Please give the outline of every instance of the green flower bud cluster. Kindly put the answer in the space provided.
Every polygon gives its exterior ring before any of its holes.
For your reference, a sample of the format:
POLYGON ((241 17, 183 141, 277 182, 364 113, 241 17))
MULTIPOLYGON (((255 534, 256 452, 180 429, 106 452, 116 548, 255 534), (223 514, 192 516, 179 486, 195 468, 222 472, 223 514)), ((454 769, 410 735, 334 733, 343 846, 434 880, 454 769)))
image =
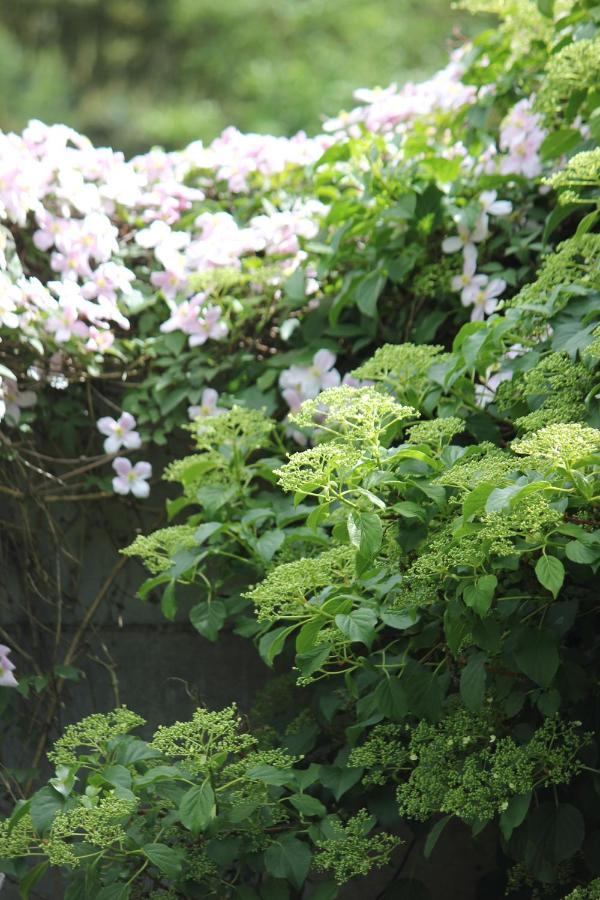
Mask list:
POLYGON ((584 458, 600 449, 600 430, 575 423, 569 424, 560 424, 556 423, 545 427, 540 430, 521 439, 513 441, 511 447, 514 452, 522 455, 531 456, 567 467, 575 465, 584 458))
POLYGON ((337 822, 332 825, 333 837, 316 841, 319 851, 315 858, 315 865, 319 869, 333 872, 337 884, 343 884, 359 876, 367 874, 372 868, 379 868, 388 864, 392 852, 402 842, 397 837, 383 832, 368 836, 374 822, 367 810, 362 809, 343 825, 337 822))
POLYGON ((440 418, 419 423, 410 428, 408 434, 408 442, 412 444, 418 444, 423 443, 435 448, 440 448, 446 444, 450 443, 455 436, 463 432, 465 428, 465 421, 457 417, 452 416, 445 418, 440 418))
POLYGON ((444 348, 439 345, 417 345, 410 343, 397 344, 386 344, 376 350, 373 356, 352 373, 357 379, 378 382, 391 389, 400 402, 407 401, 412 404, 415 398, 419 398, 430 386, 429 371, 433 365, 442 363, 448 359, 450 355, 443 352, 444 348))
POLYGON ((498 407, 504 410, 531 398, 535 404, 534 411, 515 419, 515 425, 522 431, 532 431, 555 422, 576 422, 585 418, 586 412, 584 401, 593 384, 593 374, 581 363, 574 363, 566 353, 551 353, 544 358, 533 368, 522 376, 501 385, 498 394, 498 407))
POLYGON ((344 435, 346 440, 357 441, 360 446, 372 444, 390 426, 411 417, 417 417, 418 413, 412 407, 402 406, 390 395, 370 386, 357 388, 341 386, 322 391, 316 399, 304 401, 298 412, 290 414, 290 422, 301 427, 310 427, 337 435, 344 435))
POLYGON ((145 724, 145 720, 124 706, 106 714, 93 714, 74 724, 67 726, 63 734, 55 743, 53 748, 48 754, 48 759, 56 765, 76 766, 80 765, 79 756, 82 750, 102 755, 106 754, 108 742, 115 737, 126 734, 132 730, 145 724))
POLYGON ((559 244, 555 252, 550 254, 545 258, 534 282, 524 286, 514 298, 508 302, 510 306, 523 307, 533 305, 543 305, 556 288, 576 284, 591 290, 600 290, 600 234, 589 233, 584 235, 573 237, 559 244))
POLYGON ((364 785, 383 785, 389 780, 394 780, 398 773, 409 765, 409 751, 403 739, 405 729, 393 724, 383 724, 374 726, 365 742, 359 746, 352 749, 348 761, 349 766, 366 769, 366 773, 362 780, 364 785))
POLYGON ((600 37, 593 37, 568 43, 562 48, 549 56, 544 77, 541 82, 536 104, 539 110, 543 112, 548 119, 557 120, 563 116, 573 95, 595 90, 600 80, 600 37))
POLYGON ((189 427, 194 435, 196 445, 199 450, 210 451, 220 449, 222 453, 224 447, 235 448, 244 455, 265 446, 274 427, 274 423, 263 411, 237 406, 223 414, 202 418, 189 427))
MULTIPOLYGON (((579 153, 569 159, 564 167, 544 181, 555 189, 573 188, 576 195, 587 188, 595 188, 600 187, 600 147, 592 150, 579 153)), ((563 195, 561 195, 561 202, 564 202, 563 195)))
POLYGON ((169 569, 172 565, 173 556, 181 550, 191 550, 198 546, 195 537, 197 527, 190 525, 176 525, 158 530, 148 535, 140 535, 127 547, 121 551, 127 557, 137 556, 152 575, 157 575, 169 569))
POLYGON ((351 547, 343 545, 324 552, 314 557, 301 559, 280 565, 271 571, 265 579, 245 594, 255 604, 259 621, 271 621, 283 617, 299 618, 311 616, 311 602, 323 588, 332 584, 349 586, 353 582, 355 553, 351 547))
POLYGON ((526 744, 517 744, 512 737, 498 737, 489 719, 460 709, 437 725, 422 722, 411 732, 408 743, 409 758, 415 766, 407 781, 397 788, 397 798, 401 815, 425 821, 439 811, 457 816, 468 822, 489 820, 505 810, 511 797, 527 793, 538 787, 568 783, 581 769, 580 751, 589 741, 589 736, 581 732, 579 723, 564 723, 554 719, 547 719, 526 744))
POLYGON ((356 479, 355 473, 361 462, 362 458, 360 451, 347 444, 330 441, 291 455, 288 462, 275 471, 280 485, 285 491, 319 495, 326 501, 336 496, 336 492, 341 491, 343 486, 356 479))
POLYGON ((256 739, 241 730, 242 721, 234 704, 219 711, 211 711, 200 708, 195 711, 190 722, 177 722, 170 726, 160 726, 154 735, 150 746, 168 757, 182 760, 191 772, 210 772, 215 766, 221 767, 224 760, 218 758, 222 754, 231 754, 244 753, 256 746, 256 739))
POLYGON ((600 900, 600 878, 597 878, 588 884, 577 888, 567 895, 563 900, 600 900))

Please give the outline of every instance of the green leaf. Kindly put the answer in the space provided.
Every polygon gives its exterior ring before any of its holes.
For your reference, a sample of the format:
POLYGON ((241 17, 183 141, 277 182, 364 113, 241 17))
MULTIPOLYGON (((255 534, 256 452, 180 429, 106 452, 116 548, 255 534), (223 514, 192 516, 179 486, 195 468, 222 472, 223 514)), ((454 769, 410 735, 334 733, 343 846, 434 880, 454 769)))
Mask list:
POLYGON ((196 835, 205 830, 216 817, 216 799, 211 783, 207 780, 200 785, 193 787, 187 791, 181 801, 179 808, 179 818, 183 825, 196 835))
POLYGON ((330 655, 331 649, 331 645, 326 643, 316 645, 309 650, 296 656, 296 662, 302 676, 308 677, 321 668, 330 655))
POLYGON ((531 628, 522 628, 519 635, 518 645, 515 651, 515 658, 520 669, 525 675, 545 689, 549 687, 556 673, 560 661, 558 651, 553 638, 549 633, 531 628))
POLYGON ((94 900, 129 900, 131 893, 131 886, 126 884, 118 883, 103 887, 98 893, 94 895, 94 900))
POLYGON ((478 653, 470 657, 467 664, 462 670, 460 678, 460 695, 468 710, 476 712, 482 708, 485 696, 486 671, 485 666, 486 655, 482 653, 478 653))
POLYGON ((285 539, 285 533, 280 530, 273 530, 263 534, 256 542, 257 551, 262 560, 269 563, 273 557, 282 545, 285 539))
POLYGON ((451 815, 446 815, 437 821, 428 834, 424 845, 423 854, 426 859, 429 859, 442 832, 452 817, 451 815))
POLYGON ((557 807, 554 803, 548 802, 540 805, 529 815, 527 824, 528 830, 524 858, 524 862, 532 872, 540 874, 546 870, 543 864, 556 865, 572 857, 581 848, 585 835, 585 827, 583 817, 577 808, 569 804, 559 804, 557 807))
POLYGON ((38 864, 28 871, 26 875, 19 881, 19 891, 21 900, 29 900, 29 893, 32 889, 44 875, 50 866, 49 862, 45 861, 38 864))
POLYGON ((463 517, 467 520, 471 519, 476 514, 482 512, 485 508, 486 502, 489 496, 495 488, 493 484, 485 482, 479 485, 468 494, 463 503, 463 517))
POLYGON ((288 799, 292 804, 302 815, 313 816, 318 816, 322 817, 326 815, 327 811, 323 803, 316 798, 305 794, 293 794, 288 799))
POLYGON ((501 813, 499 822, 502 833, 505 840, 509 840, 514 829, 521 825, 525 818, 530 806, 532 794, 530 792, 523 794, 514 796, 509 799, 507 808, 501 813))
POLYGON ((142 847, 142 851, 151 863, 169 878, 174 879, 180 875, 184 856, 184 851, 180 849, 174 849, 162 843, 148 843, 142 847))
POLYGON ((320 775, 320 782, 332 792, 337 801, 355 785, 363 776, 364 769, 345 766, 328 766, 322 765, 320 775))
POLYGON ((385 716, 393 721, 400 721, 408 714, 408 704, 405 692, 398 677, 393 676, 383 678, 380 682, 375 691, 375 700, 379 709, 385 716))
POLYGON ((262 781, 266 784, 281 786, 287 786, 295 782, 295 774, 292 769, 284 768, 279 768, 270 764, 262 763, 253 767, 247 771, 248 777, 252 780, 262 781))
POLYGON ((466 605, 474 609, 479 616, 484 617, 489 611, 497 585, 497 578, 493 575, 484 575, 477 579, 474 584, 468 584, 463 593, 463 598, 466 605))
POLYGON ((600 548, 587 546, 583 544, 579 541, 575 540, 566 544, 565 548, 565 552, 568 559, 575 563, 591 565, 597 562, 600 556, 600 548))
POLYGON ((346 615, 336 615, 335 620, 336 625, 349 640, 353 642, 359 642, 364 644, 370 646, 375 635, 375 626, 377 617, 373 610, 359 608, 346 615))
POLYGON ((535 567, 535 573, 540 584, 552 593, 553 597, 556 598, 562 586, 565 575, 564 567, 561 561, 555 557, 548 555, 543 555, 538 560, 535 567))
POLYGON ((48 786, 41 789, 34 794, 31 799, 30 812, 33 827, 38 834, 44 834, 50 826, 56 815, 64 807, 64 798, 53 788, 48 786))
POLYGON ((438 721, 440 717, 443 697, 441 685, 439 679, 422 664, 412 659, 407 662, 402 675, 402 683, 406 693, 410 713, 420 718, 425 718, 431 721, 438 721))
POLYGON ((541 144, 539 152, 543 161, 551 160, 568 153, 580 145, 583 139, 580 131, 568 128, 550 132, 541 144))
POLYGON ((200 525, 196 530, 194 535, 194 539, 198 545, 202 544, 211 536, 218 531, 223 528, 223 524, 218 522, 207 522, 200 525))
POLYGON ((537 4, 538 8, 543 15, 550 18, 553 16, 554 8, 554 4, 555 0, 537 0, 537 4))
POLYGON ((293 625, 279 627, 268 632, 260 638, 258 647, 260 656, 268 666, 272 666, 274 660, 283 650, 287 638, 295 629, 298 625, 294 624, 293 625))
POLYGON ((172 621, 175 617, 177 609, 177 604, 175 592, 175 581, 171 580, 167 585, 161 597, 161 611, 165 618, 172 621))
POLYGON ((386 282, 386 277, 382 275, 379 270, 375 270, 360 280, 354 289, 354 297, 359 310, 365 315, 369 317, 375 317, 377 308, 377 302, 380 295, 386 282))
POLYGON ((227 613, 225 605, 221 600, 214 600, 212 601, 205 601, 192 607, 189 613, 189 617, 192 624, 200 634, 212 642, 216 642, 219 632, 227 617, 227 613))
POLYGON ((265 866, 268 872, 275 877, 288 879, 297 890, 301 889, 310 868, 312 856, 309 847, 303 842, 291 835, 287 835, 270 845, 264 854, 265 866))
POLYGON ((379 516, 373 512, 361 512, 353 511, 349 514, 347 522, 348 532, 351 544, 358 550, 360 556, 367 560, 372 559, 381 546, 383 534, 383 527, 379 516))

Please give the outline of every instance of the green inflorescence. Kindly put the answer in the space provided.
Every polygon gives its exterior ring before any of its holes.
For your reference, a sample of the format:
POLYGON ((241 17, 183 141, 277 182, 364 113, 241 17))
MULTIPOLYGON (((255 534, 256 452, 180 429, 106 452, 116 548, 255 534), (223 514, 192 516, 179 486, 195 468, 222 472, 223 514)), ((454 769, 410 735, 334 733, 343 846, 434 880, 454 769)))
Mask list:
POLYGON ((358 876, 367 874, 372 868, 377 868, 387 864, 393 851, 401 842, 399 838, 386 833, 380 833, 368 836, 374 822, 367 810, 362 809, 344 824, 336 823, 332 826, 335 833, 333 837, 323 840, 317 840, 316 843, 320 850, 315 858, 315 866, 322 870, 333 871, 337 884, 343 884, 358 876))
POLYGON ((416 444, 424 443, 434 447, 441 447, 449 442, 458 434, 462 433, 465 428, 465 421, 457 417, 450 416, 446 418, 440 418, 419 423, 410 428, 408 434, 408 442, 416 444))
POLYGON ((557 120, 564 114, 573 95, 595 90, 600 80, 600 37, 580 39, 567 44, 555 53, 550 55, 537 97, 536 105, 539 110, 543 112, 548 119, 557 120))
POLYGON ((74 724, 67 726, 62 736, 56 741, 52 750, 48 752, 48 759, 55 764, 71 766, 78 765, 80 751, 84 749, 94 754, 98 753, 102 754, 106 752, 107 744, 111 739, 128 733, 132 730, 145 724, 145 720, 125 707, 122 707, 106 714, 93 714, 74 724))
POLYGON ((288 462, 275 471, 280 486, 286 491, 329 495, 345 483, 361 460, 361 453, 350 445, 331 441, 291 455, 288 462))
POLYGON ((564 900, 600 900, 600 878, 596 878, 588 884, 578 887, 562 899, 564 900))
POLYGON ((581 732, 579 722, 563 723, 556 719, 547 719, 527 743, 518 744, 510 737, 498 737, 489 718, 460 709, 437 725, 420 722, 408 737, 409 760, 415 765, 411 775, 397 790, 397 798, 401 815, 425 821, 438 811, 454 815, 468 822, 489 820, 506 810, 511 797, 528 793, 540 785, 555 785, 568 783, 582 768, 579 752, 589 743, 590 736, 581 732))
POLYGON ((373 442, 378 439, 380 434, 392 425, 418 415, 413 408, 401 405, 390 395, 370 386, 358 388, 340 386, 323 391, 316 399, 304 401, 299 411, 290 415, 290 421, 295 425, 320 429, 363 443, 373 442))
POLYGON ((352 373, 355 378, 380 383, 390 388, 401 402, 419 397, 430 385, 428 374, 433 364, 444 362, 450 355, 443 352, 444 348, 439 345, 416 345, 411 343, 397 344, 386 344, 376 350, 373 356, 352 373))
POLYGON ((160 726, 154 735, 150 746, 169 757, 181 759, 192 773, 210 771, 215 764, 214 757, 220 754, 233 754, 246 752, 256 746, 256 739, 241 730, 242 723, 235 704, 218 711, 211 711, 201 708, 196 710, 190 722, 177 722, 170 726, 160 726))
POLYGON ((367 770, 362 780, 365 785, 383 785, 396 773, 407 766, 409 752, 403 738, 403 730, 400 726, 392 724, 383 724, 374 726, 365 742, 359 746, 352 749, 348 761, 348 765, 367 770))
POLYGON ((533 407, 533 411, 515 419, 515 425, 522 431, 532 431, 553 423, 581 421, 586 415, 585 398, 593 385, 593 378, 589 370, 581 363, 572 361, 566 353, 550 353, 529 371, 509 382, 505 382, 500 386, 497 399, 499 409, 505 410, 524 399, 533 407))
POLYGON ((545 258, 535 281, 524 286, 508 303, 512 306, 520 307, 545 303, 554 290, 563 286, 576 284, 591 290, 600 290, 600 234, 590 233, 570 238, 558 245, 556 251, 545 258))
POLYGON ((195 442, 199 450, 209 451, 229 446, 238 449, 244 456, 253 450, 264 446, 274 427, 274 422, 261 410, 251 409, 240 406, 235 406, 224 414, 199 419, 189 427, 194 434, 195 442))
POLYGON ((270 572, 265 579, 245 594, 256 605, 258 620, 263 621, 270 621, 284 617, 298 618, 310 612, 309 602, 325 587, 332 584, 341 585, 350 585, 353 579, 354 572, 355 552, 347 545, 333 548, 314 557, 301 559, 280 565, 270 572))
POLYGON ((513 441, 511 447, 515 453, 551 461, 554 465, 558 462, 565 466, 569 467, 600 449, 600 430, 575 423, 566 424, 562 423, 557 423, 545 427, 538 431, 518 440, 513 441))
POLYGON ((174 554, 182 550, 190 550, 197 546, 195 535, 197 527, 189 525, 177 525, 158 530, 148 535, 140 535, 126 548, 121 551, 125 556, 138 556, 152 575, 157 575, 171 568, 174 554))

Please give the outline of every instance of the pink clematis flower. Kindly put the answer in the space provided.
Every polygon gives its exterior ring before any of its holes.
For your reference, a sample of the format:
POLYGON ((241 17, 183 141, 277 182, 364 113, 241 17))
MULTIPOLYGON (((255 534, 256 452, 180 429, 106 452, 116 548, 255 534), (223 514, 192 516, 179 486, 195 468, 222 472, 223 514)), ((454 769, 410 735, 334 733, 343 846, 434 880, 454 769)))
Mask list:
POLYGON ((21 409, 31 407, 35 405, 37 398, 35 392, 30 390, 21 391, 18 387, 17 380, 6 377, 2 383, 2 389, 3 399, 5 406, 5 415, 9 425, 16 425, 20 421, 21 409))
POLYGON ((479 201, 485 214, 499 217, 509 215, 512 211, 512 203, 509 201, 497 200, 497 191, 491 190, 482 192, 479 197, 479 201))
POLYGON ((487 283, 488 279, 486 275, 480 274, 476 274, 477 252, 474 245, 469 244, 464 247, 463 254, 464 259, 463 272, 459 275, 453 277, 451 281, 451 285, 454 291, 461 292, 461 299, 463 302, 468 299, 471 293, 481 288, 487 283))
POLYGON ((456 221, 458 234, 447 238, 443 241, 442 246, 443 252, 449 254, 457 252, 482 241, 486 239, 488 235, 488 216, 483 212, 476 222, 472 231, 460 220, 456 221))
POLYGON ((146 461, 141 461, 133 465, 130 460, 124 457, 117 457, 113 462, 113 468, 117 475, 112 479, 113 490, 120 495, 126 495, 131 493, 138 498, 145 498, 149 496, 150 491, 150 487, 147 481, 152 476, 152 467, 150 463, 146 461))
POLYGON ((91 326, 89 329, 88 339, 86 343, 86 349, 95 352, 104 353, 113 345, 115 338, 114 334, 109 330, 100 329, 95 326, 91 326))
POLYGON ((17 687, 18 683, 13 673, 15 666, 9 658, 10 648, 5 645, 0 644, 0 686, 11 687, 17 687))
POLYGON ((104 442, 104 449, 106 453, 116 453, 122 446, 129 450, 138 449, 141 445, 141 438, 139 434, 135 429, 136 421, 134 417, 129 413, 123 412, 118 420, 111 417, 102 417, 97 422, 97 427, 100 433, 107 436, 104 442))
POLYGON ((195 405, 188 407, 188 414, 191 419, 203 418, 216 416, 225 413, 226 409, 217 405, 219 396, 217 391, 212 388, 207 388, 202 392, 200 405, 195 405))
POLYGON ((206 308, 201 319, 199 319, 194 329, 189 338, 189 343, 190 347, 202 346, 209 338, 215 340, 220 340, 227 336, 228 332, 228 327, 226 323, 221 320, 221 309, 216 306, 211 306, 206 308))
POLYGON ((292 411, 296 410, 304 400, 316 397, 323 389, 339 385, 341 381, 340 373, 335 368, 336 357, 330 350, 322 349, 315 354, 311 366, 307 367, 294 365, 280 374, 279 383, 284 398, 292 411))
POLYGON ((473 306, 473 310, 471 314, 471 321, 483 321, 484 317, 493 313, 498 305, 498 299, 504 291, 506 287, 506 283, 503 279, 495 278, 488 282, 486 277, 486 283, 482 285, 473 286, 473 288, 467 288, 461 296, 461 301, 464 306, 473 306))

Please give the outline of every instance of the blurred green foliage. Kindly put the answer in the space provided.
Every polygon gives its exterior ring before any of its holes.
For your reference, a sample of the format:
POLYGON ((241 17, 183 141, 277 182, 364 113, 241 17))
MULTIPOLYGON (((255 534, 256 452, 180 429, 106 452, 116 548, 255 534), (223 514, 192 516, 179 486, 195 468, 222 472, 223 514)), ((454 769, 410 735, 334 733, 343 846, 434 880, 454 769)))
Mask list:
POLYGON ((199 137, 208 141, 230 123, 244 130, 290 133, 300 129, 316 130, 320 114, 333 114, 352 105, 352 89, 424 76, 445 62, 448 35, 468 26, 467 18, 451 8, 450 0, 6 0, 0 6, 0 127, 6 130, 21 129, 29 118, 36 117, 48 122, 64 121, 88 134, 95 141, 134 152, 158 142, 172 148, 199 137))

